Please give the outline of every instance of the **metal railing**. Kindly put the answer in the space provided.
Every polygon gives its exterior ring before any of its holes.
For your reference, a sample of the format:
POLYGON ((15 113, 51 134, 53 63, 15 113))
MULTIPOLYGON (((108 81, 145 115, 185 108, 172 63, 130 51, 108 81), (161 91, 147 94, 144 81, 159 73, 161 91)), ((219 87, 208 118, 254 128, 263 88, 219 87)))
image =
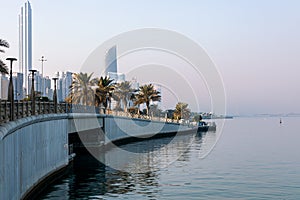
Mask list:
POLYGON ((107 110, 107 114, 114 116, 127 117, 127 118, 144 119, 154 121, 166 122, 173 123, 178 123, 185 124, 182 121, 174 119, 163 117, 150 116, 138 114, 133 114, 128 112, 120 111, 109 110, 108 112, 107 110))
POLYGON ((0 125, 7 122, 12 121, 23 118, 36 115, 58 113, 89 113, 104 114, 123 117, 139 119, 145 119, 153 121, 167 122, 172 123, 177 123, 186 124, 176 120, 163 117, 157 117, 144 115, 134 114, 127 112, 122 111, 106 110, 106 112, 103 108, 92 106, 87 106, 75 104, 61 103, 56 104, 56 106, 54 102, 34 101, 34 106, 32 101, 14 101, 13 110, 10 101, 4 100, 0 100, 0 125), (13 112, 10 112, 12 108, 13 112))
POLYGON ((0 100, 0 124, 26 117, 30 116, 43 114, 58 113, 68 113, 70 109, 70 105, 63 103, 57 104, 57 109, 55 109, 55 103, 53 102, 49 102, 37 101, 36 100, 34 106, 31 101, 15 101, 13 107, 13 112, 11 112, 11 102, 6 100, 0 100))

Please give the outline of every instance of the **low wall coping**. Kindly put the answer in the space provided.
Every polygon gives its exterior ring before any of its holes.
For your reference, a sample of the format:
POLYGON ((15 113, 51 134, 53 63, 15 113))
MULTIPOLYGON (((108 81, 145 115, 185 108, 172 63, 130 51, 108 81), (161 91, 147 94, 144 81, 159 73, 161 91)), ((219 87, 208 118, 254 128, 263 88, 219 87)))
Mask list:
POLYGON ((70 116, 66 113, 62 113, 64 114, 46 114, 30 116, 25 118, 23 118, 3 124, 0 127, 0 140, 2 140, 9 135, 17 130, 32 124, 48 121, 55 120, 68 119, 69 117, 70 116))

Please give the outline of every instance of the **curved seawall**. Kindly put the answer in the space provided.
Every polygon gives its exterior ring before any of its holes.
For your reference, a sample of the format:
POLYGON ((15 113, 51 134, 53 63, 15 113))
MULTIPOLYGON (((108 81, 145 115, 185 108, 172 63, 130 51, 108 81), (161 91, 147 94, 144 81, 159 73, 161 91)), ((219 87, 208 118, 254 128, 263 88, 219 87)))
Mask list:
POLYGON ((0 126, 0 199, 7 199, 11 200, 18 199, 22 199, 26 194, 46 177, 56 171, 68 165, 68 143, 67 132, 68 114, 48 114, 29 117, 10 122, 0 126))
POLYGON ((172 123, 161 121, 154 121, 143 119, 135 119, 123 117, 110 116, 106 116, 104 123, 104 131, 106 136, 105 139, 105 145, 109 144, 113 142, 124 141, 128 140, 129 141, 141 140, 144 139, 151 138, 151 136, 160 135, 179 132, 184 131, 193 130, 187 126, 184 126, 178 123, 172 123))
MULTIPOLYGON (((192 130, 191 128, 175 123, 168 123, 161 121, 154 121, 142 119, 136 119, 124 117, 119 117, 107 115, 80 113, 70 113, 68 114, 48 114, 33 116, 6 123, 0 126, 0 199, 19 200, 29 196, 34 189, 54 173, 59 171, 69 164, 69 156, 68 147, 69 143, 68 138, 68 133, 80 132, 84 134, 86 130, 104 130, 96 132, 97 144, 102 145, 108 145, 119 141, 134 141, 142 139, 146 139, 157 134, 161 135, 192 130), (106 137, 97 137, 104 133, 106 137)), ((87 132, 87 138, 95 138, 87 132)))

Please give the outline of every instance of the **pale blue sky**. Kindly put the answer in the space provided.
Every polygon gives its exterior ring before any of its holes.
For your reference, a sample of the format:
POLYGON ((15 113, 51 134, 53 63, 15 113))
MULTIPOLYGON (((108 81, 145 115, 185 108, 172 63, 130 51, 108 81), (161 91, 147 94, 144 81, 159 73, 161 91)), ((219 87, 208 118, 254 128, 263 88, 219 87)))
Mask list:
MULTIPOLYGON (((96 0, 79 1, 75 0, 31 0, 33 12, 33 63, 35 68, 40 69, 39 59, 43 54, 48 59, 44 69, 45 73, 52 76, 55 71, 68 70, 77 71, 87 57, 96 47, 109 38, 122 32, 145 27, 153 27, 173 30, 185 35, 195 41, 204 48, 214 61, 219 69, 224 81, 228 103, 228 112, 232 114, 263 113, 277 113, 300 112, 300 83, 299 79, 300 69, 300 60, 299 56, 300 48, 300 1, 260 0, 245 1, 241 0, 216 1, 212 0, 206 1, 182 1, 160 0, 152 1, 124 0, 120 1, 108 0, 104 1, 96 0)), ((18 56, 18 14, 25 1, 17 0, 1 0, 1 14, 0 21, 1 25, 0 38, 8 40, 12 47, 4 54, 0 55, 3 59, 6 56, 18 56)))

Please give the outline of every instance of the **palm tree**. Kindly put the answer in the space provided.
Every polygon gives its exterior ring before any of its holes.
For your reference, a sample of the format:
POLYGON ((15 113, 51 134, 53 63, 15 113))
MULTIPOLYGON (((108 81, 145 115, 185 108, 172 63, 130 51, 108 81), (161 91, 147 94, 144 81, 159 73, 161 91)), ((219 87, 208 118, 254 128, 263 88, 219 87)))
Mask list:
POLYGON ((118 101, 117 105, 117 109, 119 106, 119 109, 121 100, 124 107, 124 111, 127 112, 127 108, 128 102, 132 96, 134 89, 131 88, 131 83, 128 81, 124 81, 126 82, 123 82, 116 84, 116 86, 115 90, 113 94, 113 98, 118 101))
POLYGON ((105 108, 105 110, 108 106, 108 103, 111 101, 112 93, 114 89, 115 85, 113 82, 113 79, 111 79, 107 76, 103 77, 100 77, 100 79, 94 79, 93 82, 95 82, 97 87, 96 89, 95 96, 95 106, 99 106, 103 105, 105 108))
MULTIPOLYGON (((4 62, 0 59, 0 73, 7 74, 8 74, 8 70, 7 67, 4 62)), ((0 47, 4 47, 9 48, 9 43, 7 41, 0 39, 0 47)), ((0 52, 2 53, 6 52, 2 49, 0 49, 0 52)))
POLYGON ((139 92, 136 97, 135 105, 146 104, 146 110, 148 117, 149 115, 150 103, 156 101, 160 101, 161 99, 160 92, 159 92, 153 88, 155 87, 151 84, 146 84, 144 85, 139 87, 139 92))
POLYGON ((70 93, 68 97, 66 98, 66 102, 76 104, 86 105, 90 106, 94 105, 94 92, 92 88, 93 84, 91 80, 93 73, 89 74, 80 72, 81 73, 73 74, 73 81, 70 87, 70 93))
POLYGON ((191 111, 190 110, 188 107, 188 104, 186 103, 181 102, 177 103, 177 104, 173 115, 175 120, 176 118, 177 120, 182 119, 188 119, 190 116, 191 111))
POLYGON ((116 101, 116 105, 114 109, 114 110, 119 111, 124 111, 121 107, 121 100, 120 96, 118 92, 116 92, 117 88, 115 88, 115 90, 112 94, 112 98, 116 101))

